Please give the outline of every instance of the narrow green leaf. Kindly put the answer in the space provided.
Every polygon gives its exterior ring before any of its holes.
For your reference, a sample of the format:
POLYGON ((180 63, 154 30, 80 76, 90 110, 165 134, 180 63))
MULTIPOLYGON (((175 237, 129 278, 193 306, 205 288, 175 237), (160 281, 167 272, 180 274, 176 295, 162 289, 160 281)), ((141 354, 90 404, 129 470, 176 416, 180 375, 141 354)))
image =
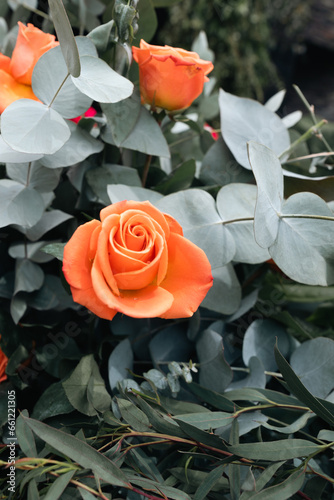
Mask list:
POLYGON ((291 392, 305 404, 315 413, 320 417, 327 422, 332 425, 334 424, 334 415, 328 409, 324 407, 322 403, 308 391, 294 372, 289 364, 282 355, 276 345, 274 349, 275 351, 275 357, 278 367, 284 378, 291 392))
POLYGON ((220 449, 226 451, 228 450, 227 446, 224 444, 223 440, 216 435, 202 430, 181 420, 173 419, 177 422, 184 433, 196 441, 208 446, 220 449))
POLYGON ((150 424, 149 420, 145 413, 138 408, 131 402, 124 399, 116 398, 118 406, 122 416, 127 423, 134 429, 140 432, 144 432, 149 430, 150 424))
POLYGON ((54 26, 69 73, 75 77, 79 77, 81 69, 79 54, 78 50, 71 26, 65 9, 62 0, 48 0, 54 26))
POLYGON ((265 489, 258 493, 250 497, 253 500, 286 500, 291 498, 302 486, 306 475, 298 470, 290 475, 286 480, 281 483, 275 485, 265 489))
POLYGON ((245 458, 257 460, 266 460, 270 461, 285 460, 301 457, 307 457, 312 454, 320 451, 325 447, 314 444, 310 441, 299 439, 290 439, 288 440, 284 439, 275 441, 248 443, 233 445, 227 448, 230 452, 245 458))
MULTIPOLYGON (((170 473, 179 480, 192 486, 198 488, 206 482, 209 475, 211 474, 206 472, 197 470, 188 469, 187 473, 186 475, 184 467, 176 467, 169 470, 170 473)), ((228 479, 220 474, 220 476, 216 482, 211 486, 211 490, 220 492, 225 489, 229 487, 228 479)), ((220 466, 213 470, 219 470, 220 466)))
MULTIPOLYGON (((255 490, 258 492, 262 490, 271 479, 279 468, 285 463, 285 461, 281 461, 281 462, 274 463, 268 466, 261 474, 256 481, 255 490)), ((240 499, 241 500, 248 500, 253 494, 253 492, 248 492, 245 491, 242 495, 240 499)))
MULTIPOLYGON (((240 478, 240 465, 234 464, 230 464, 228 469, 229 471, 229 478, 230 490, 231 500, 239 500, 240 496, 241 483, 240 478)), ((230 436, 230 441, 232 445, 239 445, 239 427, 238 420, 234 419, 231 429, 230 436)))
POLYGON ((142 488, 142 489, 146 489, 154 492, 160 494, 166 498, 177 500, 190 500, 190 496, 186 493, 179 489, 174 488, 170 486, 158 483, 149 479, 136 476, 129 475, 129 480, 134 484, 142 488))
POLYGON ((37 484, 35 480, 36 479, 31 479, 28 485, 28 495, 27 500, 39 500, 40 498, 39 493, 37 488, 37 484))
POLYGON ((233 415, 229 413, 219 412, 203 412, 201 413, 183 414, 177 415, 177 419, 190 424, 200 429, 204 430, 215 429, 219 427, 224 426, 231 424, 233 419, 233 415))
POLYGON ((291 424, 290 425, 282 426, 274 426, 269 424, 265 422, 262 423, 262 426, 268 429, 284 434, 292 434, 298 431, 304 427, 309 419, 310 418, 314 417, 314 416, 313 412, 306 412, 300 417, 291 424))
POLYGON ((22 417, 21 415, 28 416, 28 413, 25 409, 20 416, 16 419, 16 436, 18 440, 19 445, 24 454, 28 457, 37 457, 38 455, 35 441, 34 436, 31 430, 22 417))
POLYGON ((163 416, 163 414, 154 409, 143 399, 138 396, 138 403, 142 410, 147 416, 150 422, 154 429, 161 433, 168 434, 184 438, 186 435, 181 430, 179 426, 176 421, 167 416, 163 416))
POLYGON ((79 491, 83 500, 96 500, 96 496, 93 495, 89 492, 81 488, 78 488, 79 491))
POLYGON ((220 410, 228 412, 233 412, 239 409, 238 405, 233 404, 230 400, 226 398, 222 395, 216 392, 203 387, 193 382, 187 386, 192 392, 202 400, 208 403, 214 407, 220 410))
POLYGON ((317 437, 318 439, 331 442, 334 442, 334 431, 329 430, 325 429, 322 429, 319 433, 317 437))
POLYGON ((205 478, 202 483, 201 483, 197 489, 193 498, 193 500, 204 500, 204 499, 213 488, 222 476, 223 471, 225 466, 225 464, 214 468, 205 478))
POLYGON ((44 500, 56 500, 61 499, 61 495, 62 495, 73 476, 75 471, 70 471, 66 473, 59 476, 52 484, 47 493, 43 499, 44 500))
POLYGON ((93 471, 99 477, 109 484, 129 488, 130 485, 122 471, 110 460, 105 456, 90 446, 85 442, 71 435, 30 418, 23 417, 31 429, 43 440, 58 451, 66 455, 83 467, 93 471))

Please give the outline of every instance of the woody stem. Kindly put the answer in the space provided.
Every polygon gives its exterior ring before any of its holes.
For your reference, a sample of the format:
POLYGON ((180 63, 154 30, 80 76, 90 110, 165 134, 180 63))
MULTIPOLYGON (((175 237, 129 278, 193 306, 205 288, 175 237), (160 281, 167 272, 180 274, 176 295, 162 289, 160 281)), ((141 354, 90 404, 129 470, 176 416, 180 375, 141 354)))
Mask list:
POLYGON ((150 165, 152 160, 152 155, 147 155, 145 163, 142 174, 142 187, 146 187, 145 186, 147 179, 148 174, 150 165))

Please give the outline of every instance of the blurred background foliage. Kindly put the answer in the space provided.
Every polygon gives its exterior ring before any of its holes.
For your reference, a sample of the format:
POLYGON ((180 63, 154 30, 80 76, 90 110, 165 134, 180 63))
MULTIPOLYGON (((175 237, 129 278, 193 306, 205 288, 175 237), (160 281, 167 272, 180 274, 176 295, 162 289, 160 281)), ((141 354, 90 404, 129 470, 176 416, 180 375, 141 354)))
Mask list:
POLYGON ((304 32, 310 16, 310 0, 278 0, 271 2, 264 0, 196 0, 185 0, 160 13, 161 27, 154 38, 157 44, 179 45, 181 41, 184 48, 189 49, 194 38, 202 29, 206 32, 210 47, 216 55, 214 75, 219 79, 219 84, 226 90, 244 96, 255 97, 262 102, 266 91, 270 93, 281 87, 291 72, 294 58, 300 51, 304 32))

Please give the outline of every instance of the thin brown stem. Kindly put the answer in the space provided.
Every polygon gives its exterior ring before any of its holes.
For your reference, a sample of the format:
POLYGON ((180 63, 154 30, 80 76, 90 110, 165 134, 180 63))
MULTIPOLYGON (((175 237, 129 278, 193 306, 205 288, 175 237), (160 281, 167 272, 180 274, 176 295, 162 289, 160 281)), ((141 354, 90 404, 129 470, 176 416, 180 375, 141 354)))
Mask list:
POLYGON ((152 155, 147 155, 145 163, 143 170, 142 177, 142 187, 145 187, 149 170, 152 159, 152 155))

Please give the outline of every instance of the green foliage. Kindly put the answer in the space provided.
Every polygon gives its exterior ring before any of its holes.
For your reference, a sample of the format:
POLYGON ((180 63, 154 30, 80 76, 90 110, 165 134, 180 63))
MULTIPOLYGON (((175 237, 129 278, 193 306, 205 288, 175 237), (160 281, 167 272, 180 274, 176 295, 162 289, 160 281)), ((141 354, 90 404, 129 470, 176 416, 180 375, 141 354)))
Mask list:
MULTIPOLYGON (((123 2, 67 0, 64 4, 75 36, 65 20, 61 1, 49 2, 61 45, 43 54, 33 71, 32 88, 41 102, 26 99, 12 103, 1 115, 0 164, 0 316, 1 348, 8 358, 6 377, 0 384, 1 465, 5 473, 0 480, 0 489, 3 499, 52 499, 169 498, 177 500, 270 499, 306 498, 328 500, 332 498, 333 479, 334 405, 333 401, 334 341, 333 289, 334 235, 332 155, 333 125, 325 126, 298 89, 309 116, 301 118, 301 111, 282 117, 277 114, 286 93, 282 90, 264 104, 214 89, 213 77, 206 85, 203 93, 183 115, 155 114, 141 105, 135 71, 129 69, 129 44, 154 35, 157 24, 156 7, 175 5, 174 0, 123 2), (192 318, 162 319, 137 319, 118 314, 111 322, 98 318, 74 302, 61 270, 64 247, 78 225, 97 217, 104 206, 124 200, 149 201, 160 210, 176 219, 182 227, 184 236, 202 249, 210 260, 214 284, 192 318), (9 494, 7 478, 11 424, 8 396, 16 393, 16 492, 9 494), (216 141, 205 127, 208 120, 221 119, 221 137, 216 141), (98 114, 75 123, 70 119, 82 116, 92 104, 98 114)), ((16 18, 29 21, 42 2, 8 2, 0 29, 1 50, 9 54, 16 18)), ((227 19, 246 18, 248 2, 237 1, 222 6, 227 19)), ((204 32, 194 42, 194 48, 206 59, 215 58, 204 32)), ((49 12, 44 12, 44 26, 52 29, 49 12)), ((256 36, 254 17, 249 24, 256 36)))

